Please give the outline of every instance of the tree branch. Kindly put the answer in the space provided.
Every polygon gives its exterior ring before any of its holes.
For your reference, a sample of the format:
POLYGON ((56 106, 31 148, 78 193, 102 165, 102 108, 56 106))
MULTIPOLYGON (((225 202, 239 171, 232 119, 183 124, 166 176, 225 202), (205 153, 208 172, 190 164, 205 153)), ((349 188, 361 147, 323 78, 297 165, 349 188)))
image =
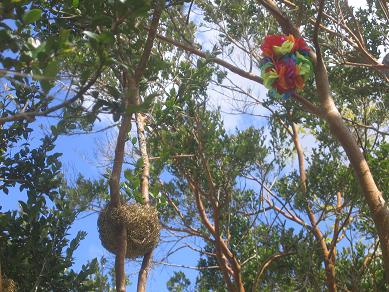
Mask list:
POLYGON ((202 58, 209 59, 213 62, 225 68, 226 68, 232 72, 237 74, 243 77, 261 84, 263 84, 263 82, 261 78, 257 75, 243 70, 221 59, 216 57, 212 57, 209 53, 204 52, 198 49, 188 45, 183 44, 179 42, 168 37, 164 36, 160 34, 156 34, 156 37, 161 40, 174 46, 181 49, 196 55, 202 58))
POLYGON ((24 112, 18 113, 14 115, 0 118, 0 125, 7 122, 28 119, 26 120, 31 120, 38 116, 45 116, 53 112, 65 107, 70 104, 71 104, 83 96, 94 84, 99 77, 103 66, 101 63, 99 67, 93 76, 88 82, 88 83, 79 90, 75 96, 55 106, 49 108, 43 111, 38 111, 24 112))
POLYGON ((140 61, 135 70, 134 77, 138 84, 146 69, 147 65, 151 52, 156 35, 162 11, 164 7, 164 1, 159 0, 155 0, 154 5, 154 11, 153 16, 149 30, 143 53, 140 61))
POLYGON ((259 4, 261 4, 270 12, 280 25, 282 29, 285 34, 291 34, 297 37, 300 37, 301 35, 299 31, 288 18, 284 16, 282 12, 278 7, 276 3, 272 0, 258 0, 259 4))
POLYGON ((318 39, 319 29, 323 15, 324 7, 325 0, 320 0, 319 4, 318 15, 315 22, 314 29, 313 38, 313 42, 315 47, 317 58, 321 59, 322 58, 321 51, 318 39))
POLYGON ((191 266, 176 264, 165 262, 163 262, 153 261, 153 264, 162 265, 170 266, 175 267, 183 268, 188 269, 199 270, 199 271, 203 270, 212 269, 220 269, 220 267, 218 266, 200 266, 194 267, 196 266, 191 266))
POLYGON ((343 117, 342 117, 344 121, 348 122, 357 127, 368 129, 369 129, 377 133, 385 136, 389 136, 389 132, 386 132, 378 129, 378 128, 371 126, 359 123, 353 120, 343 117))
MULTIPOLYGON (((315 218, 315 216, 310 207, 309 202, 307 202, 306 207, 306 211, 311 224, 313 233, 320 245, 322 250, 325 267, 327 284, 329 291, 335 291, 338 289, 336 287, 335 276, 334 257, 328 257, 329 253, 328 248, 323 235, 318 225, 318 222, 315 218)), ((290 119, 291 124, 293 133, 293 141, 298 156, 299 162, 299 168, 300 180, 302 188, 303 194, 306 195, 308 194, 307 183, 307 179, 306 172, 304 164, 304 154, 303 149, 299 140, 298 133, 298 129, 297 125, 292 121, 292 115, 289 111, 288 115, 290 119)))
POLYGON ((282 253, 274 254, 265 260, 261 265, 255 277, 254 283, 252 287, 252 292, 260 291, 258 290, 259 282, 261 277, 264 273, 267 268, 276 260, 287 256, 296 254, 296 252, 286 252, 282 253))
MULTIPOLYGON (((165 36, 159 34, 155 34, 157 38, 176 47, 184 50, 198 56, 202 58, 209 59, 213 62, 219 65, 240 76, 253 81, 260 84, 263 84, 263 80, 258 75, 248 72, 237 67, 219 58, 215 57, 210 57, 210 54, 188 45, 183 44, 177 41, 165 36)), ((320 111, 318 107, 308 100, 299 94, 295 93, 292 97, 308 111, 316 115, 320 116, 320 111)))
POLYGON ((125 226, 122 226, 119 235, 117 239, 118 241, 118 253, 116 254, 115 261, 115 271, 116 287, 116 291, 119 292, 125 292, 126 290, 125 264, 125 258, 127 250, 127 230, 125 226))

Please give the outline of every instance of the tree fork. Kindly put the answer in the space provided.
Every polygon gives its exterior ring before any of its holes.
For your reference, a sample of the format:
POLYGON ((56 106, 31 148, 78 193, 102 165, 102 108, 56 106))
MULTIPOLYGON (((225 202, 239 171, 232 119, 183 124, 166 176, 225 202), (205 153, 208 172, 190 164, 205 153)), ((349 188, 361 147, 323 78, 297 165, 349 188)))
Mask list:
POLYGON ((207 215, 202 201, 201 196, 195 184, 189 176, 188 180, 190 188, 194 193, 197 207, 200 217, 203 223, 210 233, 214 236, 215 240, 215 245, 217 257, 218 262, 228 289, 230 291, 235 291, 235 287, 231 280, 229 275, 234 273, 227 265, 227 259, 223 252, 221 244, 220 236, 217 236, 215 228, 211 223, 207 215))
MULTIPOLYGON (((131 104, 139 105, 141 102, 139 91, 139 83, 147 67, 147 65, 151 52, 162 12, 164 8, 164 2, 161 0, 154 0, 154 11, 144 49, 140 61, 135 70, 134 75, 128 78, 130 90, 134 93, 131 100, 131 104)), ((143 198, 145 204, 149 205, 149 168, 150 170, 149 157, 147 151, 147 144, 144 129, 145 119, 142 113, 136 113, 136 120, 139 145, 143 162, 143 166, 141 178, 141 191, 143 198)), ((146 288, 148 269, 152 256, 152 251, 144 256, 138 276, 137 292, 145 292, 146 288)))
POLYGON ((355 139, 350 131, 345 124, 330 94, 330 89, 327 72, 320 52, 317 48, 317 63, 315 67, 315 76, 318 93, 322 107, 323 116, 329 125, 330 130, 345 151, 360 185, 363 191, 364 196, 369 207, 380 241, 386 281, 389 285, 389 208, 377 186, 367 162, 360 149, 355 139))
MULTIPOLYGON (((307 100, 298 94, 291 96, 308 111, 319 117, 324 118, 330 126, 330 131, 340 143, 342 147, 345 151, 350 161, 356 175, 372 214, 372 218, 375 224, 380 241, 386 276, 386 280, 389 284, 389 208, 386 204, 381 193, 378 189, 365 159, 360 151, 358 146, 348 129, 338 111, 331 98, 330 99, 334 107, 323 111, 307 100), (346 136, 342 137, 343 133, 346 136)), ((262 84, 262 79, 255 75, 240 69, 223 60, 214 57, 211 61, 220 65, 245 78, 256 82, 262 84)), ((209 55, 195 48, 180 43, 167 37, 157 34, 159 39, 198 56, 206 59, 209 55)), ((282 22, 281 26, 285 26, 284 21, 286 18, 280 11, 273 1, 259 1, 268 9, 271 14, 276 15, 277 21, 282 22)), ((320 75, 315 77, 318 83, 323 83, 320 75)), ((297 29, 291 31, 296 36, 300 35, 297 29)), ((316 63, 316 55, 311 53, 312 60, 316 63)), ((290 27, 287 31, 290 32, 290 27)), ((328 84, 328 77, 326 81, 328 84)))
MULTIPOLYGON (((131 115, 125 112, 122 116, 122 121, 120 127, 115 150, 114 161, 111 175, 109 183, 110 191, 110 202, 113 207, 119 207, 121 203, 120 200, 120 176, 121 174, 124 156, 124 152, 127 135, 130 129, 131 123, 131 115)), ((115 262, 115 271, 116 287, 116 291, 121 292, 126 292, 125 278, 126 280, 125 271, 125 261, 127 242, 127 233, 126 229, 123 225, 119 232, 118 237, 119 247, 116 255, 115 262)), ((130 97, 127 97, 127 99, 125 102, 125 109, 128 106, 130 97)), ((124 88, 127 89, 127 84, 125 84, 124 88)))
MULTIPOLYGON (((337 291, 336 279, 335 274, 335 254, 330 255, 328 248, 322 233, 320 229, 317 225, 317 222, 315 218, 313 213, 308 205, 306 209, 312 228, 313 233, 320 245, 322 251, 325 269, 326 277, 326 283, 329 291, 333 292, 337 291)), ((287 114, 291 120, 290 122, 292 126, 293 142, 295 146, 298 158, 300 179, 301 184, 304 194, 308 194, 307 183, 307 178, 304 163, 304 152, 301 144, 298 137, 298 127, 292 120, 291 112, 287 114)), ((336 245, 336 241, 334 244, 336 245)))
POLYGON ((258 291, 258 287, 260 282, 261 277, 264 273, 265 271, 271 264, 273 262, 280 258, 296 254, 296 252, 286 252, 284 253, 280 253, 274 254, 269 257, 261 264, 255 277, 251 292, 255 292, 258 291))
MULTIPOLYGON (((310 54, 315 66, 315 77, 317 89, 321 105, 321 112, 320 116, 326 120, 329 125, 330 131, 335 137, 345 151, 357 177, 359 184, 362 188, 365 199, 368 204, 380 241, 386 281, 389 285, 389 208, 386 203, 374 180, 366 160, 360 150, 356 141, 345 124, 330 94, 330 88, 327 71, 321 53, 320 46, 318 40, 318 34, 323 13, 325 1, 321 0, 319 4, 319 9, 314 29, 313 42, 317 53, 311 52, 310 54)), ((299 31, 287 17, 282 12, 273 0, 259 0, 276 19, 285 32, 283 33, 291 33, 295 36, 300 36, 299 31)))
POLYGON ((233 253, 230 251, 227 245, 220 235, 219 212, 219 206, 217 203, 214 208, 214 215, 213 213, 214 221, 215 237, 216 243, 220 245, 221 250, 223 253, 227 258, 230 263, 232 270, 232 275, 234 279, 234 284, 236 291, 243 292, 245 292, 245 290, 241 273, 241 268, 240 264, 233 253))

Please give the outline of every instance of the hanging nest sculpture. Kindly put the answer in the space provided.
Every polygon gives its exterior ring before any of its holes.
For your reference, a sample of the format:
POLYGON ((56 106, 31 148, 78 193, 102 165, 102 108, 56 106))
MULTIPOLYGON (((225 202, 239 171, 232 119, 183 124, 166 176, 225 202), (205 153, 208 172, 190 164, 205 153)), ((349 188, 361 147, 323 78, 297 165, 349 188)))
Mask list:
POLYGON ((2 287, 4 292, 14 292, 18 291, 17 286, 15 281, 9 278, 3 277, 2 282, 3 287, 2 287))
POLYGON ((154 249, 159 240, 160 232, 160 225, 157 211, 154 207, 138 204, 122 204, 118 207, 112 207, 109 203, 100 213, 98 220, 98 228, 101 242, 104 248, 116 255, 118 251, 118 236, 121 226, 124 225, 127 230, 127 247, 126 258, 135 258, 144 255, 154 249))

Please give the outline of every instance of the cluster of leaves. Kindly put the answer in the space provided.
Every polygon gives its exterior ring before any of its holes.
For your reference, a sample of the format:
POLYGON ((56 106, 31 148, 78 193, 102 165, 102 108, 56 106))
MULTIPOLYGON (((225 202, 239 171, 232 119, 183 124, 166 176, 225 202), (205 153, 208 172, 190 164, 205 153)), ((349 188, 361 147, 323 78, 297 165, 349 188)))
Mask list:
POLYGON ((26 190, 27 199, 18 201, 21 208, 17 211, 8 211, 0 214, 0 247, 2 271, 6 277, 14 280, 19 288, 25 290, 66 290, 89 291, 94 288, 93 283, 88 283, 87 279, 96 269, 96 260, 85 266, 78 272, 71 269, 74 262, 73 253, 87 233, 80 231, 72 241, 67 238, 68 232, 78 213, 74 210, 63 193, 57 192, 61 182, 59 175, 61 164, 58 160, 58 153, 50 154, 54 147, 54 137, 45 137, 42 141, 42 145, 35 149, 30 149, 28 143, 24 143, 16 154, 17 158, 7 158, 2 165, 1 172, 2 181, 1 186, 2 190, 8 192, 8 188, 19 186, 20 191, 26 190))
MULTIPOLYGON (((31 136, 32 131, 37 131, 37 127, 30 125, 35 120, 33 115, 24 119, 1 126, 0 133, 1 148, 0 167, 0 189, 11 197, 19 191, 23 199, 19 201, 19 210, 5 210, 0 213, 0 248, 2 272, 4 276, 15 281, 19 290, 28 291, 89 291, 97 289, 103 280, 94 279, 99 267, 96 259, 85 265, 78 272, 73 269, 74 260, 73 254, 86 234, 82 230, 70 241, 68 234, 69 230, 83 205, 78 209, 74 208, 74 201, 69 200, 72 196, 71 190, 66 188, 61 173, 60 153, 53 153, 59 128, 53 127, 53 135, 46 135, 37 146, 37 135, 31 136)), ((61 67, 67 59, 75 54, 75 33, 64 25, 63 17, 57 13, 70 6, 62 1, 3 1, 0 5, 0 33, 1 43, 0 47, 1 81, 4 86, 1 96, 0 107, 0 118, 11 117, 16 114, 35 112, 43 112, 48 109, 54 100, 53 96, 48 94, 53 89, 61 67)), ((80 87, 89 76, 85 73, 85 80, 81 80, 80 87)))
MULTIPOLYGON (((160 158, 154 164, 154 177, 158 177, 164 171, 168 171, 172 177, 163 183, 162 190, 182 213, 184 217, 180 218, 170 204, 161 210, 163 223, 176 225, 188 224, 205 232, 198 214, 194 196, 188 184, 188 174, 199 184, 203 193, 210 194, 209 175, 213 178, 214 188, 218 190, 217 200, 221 207, 219 218, 222 237, 228 238, 229 249, 243 262, 248 258, 248 263, 244 266, 243 273, 246 288, 251 289, 260 263, 275 252, 290 251, 303 254, 311 250, 315 243, 310 235, 310 246, 302 241, 303 233, 296 236, 292 230, 287 232, 282 225, 275 224, 272 228, 257 218, 264 211, 260 209, 260 194, 245 188, 243 177, 253 173, 267 173, 272 170, 272 165, 267 163, 271 153, 265 145, 264 131, 251 128, 231 134, 226 133, 219 113, 206 110, 206 94, 203 90, 212 76, 212 71, 203 71, 203 63, 198 62, 194 68, 186 69, 187 74, 191 74, 192 78, 185 79, 185 75, 181 77, 182 82, 178 88, 170 89, 170 95, 162 104, 156 104, 153 110, 153 122, 150 126, 151 130, 149 137, 150 153, 160 158), (209 174, 202 163, 205 159, 209 165, 209 174)), ((306 257, 298 257, 277 263, 266 274, 263 287, 279 289, 296 285, 301 281, 305 281, 307 286, 317 285, 321 288, 320 259, 318 251, 314 259, 310 257, 309 264, 306 257), (312 266, 313 275, 308 276, 305 268, 308 264, 312 266), (290 275, 296 276, 292 281, 290 275)), ((196 286, 199 291, 226 291, 225 284, 220 270, 204 268, 199 274, 196 286)), ((204 253, 198 264, 201 267, 218 266, 216 259, 208 254, 215 253, 215 244, 207 243, 204 248, 204 253)), ((208 200, 205 200, 207 212, 212 218, 212 209, 208 200)), ((175 281, 177 277, 173 277, 169 283, 175 281)), ((183 67, 188 66, 184 61, 183 67)))
MULTIPOLYGON (((187 224, 210 236, 199 217, 193 194, 188 183, 188 175, 198 184, 203 193, 211 194, 210 177, 218 194, 213 197, 220 205, 220 233, 228 242, 228 247, 243 264, 242 273, 246 289, 251 290, 261 265, 273 254, 284 252, 295 253, 271 264, 262 277, 259 286, 264 291, 303 289, 316 291, 323 290, 325 278, 320 247, 309 229, 289 227, 278 213, 266 209, 263 185, 274 185, 273 192, 282 203, 304 219, 307 206, 331 225, 339 214, 336 208, 336 193, 341 191, 345 206, 355 209, 348 232, 369 237, 354 247, 354 240, 345 233, 350 246, 337 251, 337 281, 349 289, 359 290, 382 289, 383 273, 381 261, 372 255, 372 262, 366 272, 362 267, 375 239, 375 233, 351 170, 344 162, 344 155, 329 134, 328 126, 295 106, 295 101, 270 98, 261 103, 272 112, 268 120, 269 129, 250 128, 232 133, 225 131, 219 111, 208 111, 209 87, 212 78, 218 86, 222 84, 226 75, 211 63, 222 51, 231 57, 237 42, 247 48, 251 64, 259 61, 255 50, 265 34, 277 33, 281 30, 255 0, 224 1, 200 0, 194 5, 204 13, 204 20, 220 31, 218 43, 206 59, 196 59, 161 42, 153 48, 148 67, 140 84, 140 92, 144 102, 140 106, 131 108, 129 113, 150 111, 149 151, 156 159, 152 161, 150 181, 150 196, 160 212, 163 223, 176 225, 187 224), (307 159, 308 193, 303 193, 298 173, 288 165, 293 157, 292 142, 288 131, 291 122, 301 124, 304 132, 316 138, 316 148, 307 159), (263 184, 260 188, 251 187, 248 176, 253 176, 263 184), (172 202, 184 216, 178 216, 172 202), (161 91, 166 94, 155 100, 161 91)), ((0 75, 6 86, 0 100, 0 118, 9 117, 21 112, 44 111, 54 103, 55 80, 61 77, 71 79, 69 92, 82 87, 98 71, 102 75, 89 91, 64 109, 60 122, 53 130, 53 137, 47 137, 35 149, 28 140, 33 117, 0 127, 0 189, 6 193, 18 187, 20 192, 26 191, 27 199, 19 202, 21 209, 0 214, 0 241, 1 263, 6 276, 15 280, 22 289, 101 291, 109 290, 109 277, 102 271, 105 263, 94 260, 77 272, 72 270, 73 259, 72 254, 85 234, 81 232, 70 242, 65 235, 78 213, 106 201, 108 194, 107 177, 95 182, 79 176, 74 188, 67 185, 60 174, 59 154, 53 153, 55 136, 76 129, 91 130, 99 114, 110 114, 116 123, 124 112, 124 99, 129 93, 124 85, 122 71, 132 74, 142 55, 152 3, 148 0, 77 1, 5 0, 0 5, 0 75)), ((383 135, 373 130, 387 126, 388 86, 381 81, 381 75, 366 69, 331 66, 328 70, 334 96, 366 156, 379 186, 388 197, 388 146, 383 135), (374 127, 356 127, 357 123, 374 127)), ((386 42, 388 26, 384 26, 384 15, 377 1, 368 1, 368 8, 357 12, 356 17, 363 28, 367 49, 375 55, 379 53, 378 47, 386 42)), ((196 27, 191 23, 187 26, 184 1, 164 1, 169 10, 161 20, 165 35, 192 44, 196 27)), ((360 62, 362 55, 334 36, 319 37, 326 45, 323 50, 326 59, 335 65, 346 60, 360 62)), ((142 162, 140 158, 133 168, 124 171, 123 198, 143 202, 139 191, 142 162)), ((299 9, 288 9, 287 14, 297 24, 304 24, 304 36, 309 40, 313 32, 313 24, 303 22, 316 14, 311 1, 293 1, 299 9)), ((220 269, 201 269, 196 284, 199 291, 226 291, 225 284, 220 269)), ((215 251, 214 243, 206 242, 198 264, 202 267, 219 265, 212 255, 215 251)), ((180 271, 167 284, 169 291, 186 291, 191 284, 180 271)), ((335 2, 327 4, 325 13, 338 18, 335 2)), ((311 83, 304 92, 312 102, 318 102, 311 83)), ((206 213, 212 218, 212 205, 205 201, 206 213)), ((348 12, 344 16, 349 23, 357 23, 348 12)), ((322 23, 338 30, 327 19, 322 23)), ((324 230, 325 236, 334 229, 330 226, 324 230)), ((133 146, 138 142, 131 139, 133 146)))
POLYGON ((168 290, 168 291, 175 292, 184 292, 189 291, 188 289, 191 283, 189 279, 186 278, 185 274, 181 271, 179 272, 174 272, 174 274, 169 280, 166 285, 168 290))

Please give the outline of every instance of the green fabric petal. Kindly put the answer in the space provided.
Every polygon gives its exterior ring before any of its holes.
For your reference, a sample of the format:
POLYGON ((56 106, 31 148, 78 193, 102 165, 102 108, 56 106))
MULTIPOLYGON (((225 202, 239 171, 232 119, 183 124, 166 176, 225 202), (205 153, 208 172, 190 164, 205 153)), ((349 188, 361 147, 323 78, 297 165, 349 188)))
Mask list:
POLYGON ((291 52, 294 46, 294 42, 287 40, 289 41, 285 41, 281 46, 273 46, 274 51, 276 54, 277 55, 285 55, 291 52))
POLYGON ((297 59, 297 63, 302 62, 310 62, 310 60, 306 57, 297 51, 295 52, 297 59))
POLYGON ((312 76, 312 74, 311 65, 302 63, 298 65, 301 77, 302 76, 305 82, 306 81, 312 76))
POLYGON ((278 77, 278 75, 275 69, 273 69, 266 72, 262 75, 262 77, 264 82, 263 83, 266 88, 271 89, 274 82, 278 77))
POLYGON ((299 68, 300 74, 304 79, 306 81, 312 76, 313 70, 313 66, 311 61, 307 58, 298 52, 296 52, 297 61, 296 61, 299 68))
POLYGON ((261 71, 261 75, 265 74, 267 69, 273 67, 273 63, 271 62, 267 62, 269 63, 266 63, 260 67, 261 71))

